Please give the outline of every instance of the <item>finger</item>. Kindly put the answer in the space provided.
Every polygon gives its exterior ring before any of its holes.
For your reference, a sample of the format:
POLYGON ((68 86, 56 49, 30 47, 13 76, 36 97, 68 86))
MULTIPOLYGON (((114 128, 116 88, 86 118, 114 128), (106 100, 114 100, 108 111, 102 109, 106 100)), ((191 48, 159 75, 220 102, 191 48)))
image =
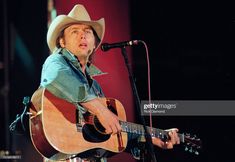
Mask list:
POLYGON ((108 134, 112 134, 113 131, 112 130, 111 126, 106 126, 105 129, 105 133, 108 134))
POLYGON ((116 126, 116 127, 119 133, 120 132, 122 131, 121 124, 120 126, 119 121, 116 126))
POLYGON ((159 148, 168 149, 172 149, 173 148, 173 144, 169 141, 164 142, 158 138, 152 137, 152 143, 155 145, 161 147, 159 148))
POLYGON ((179 135, 175 132, 173 132, 174 142, 176 144, 180 144, 180 140, 179 135))
POLYGON ((174 137, 175 144, 179 144, 180 143, 180 139, 177 132, 175 131, 171 132, 173 133, 173 137, 174 137))
POLYGON ((112 134, 117 134, 118 132, 118 130, 116 124, 112 124, 111 126, 112 132, 112 134))
POLYGON ((167 129, 164 131, 171 132, 169 131, 174 131, 178 132, 180 130, 177 128, 170 128, 172 129, 167 129))
POLYGON ((115 131, 113 131, 113 134, 120 133, 122 129, 120 124, 118 123, 116 124, 115 125, 115 131))
POLYGON ((114 124, 115 128, 114 129, 116 130, 114 130, 113 134, 120 133, 122 129, 120 124, 119 121, 118 117, 116 115, 115 121, 114 119, 114 124))
POLYGON ((164 145, 165 149, 173 149, 173 146, 172 142, 168 141, 167 141, 164 143, 165 147, 164 145))
POLYGON ((170 131, 169 134, 170 138, 169 143, 170 141, 173 145, 177 143, 177 141, 176 136, 177 136, 176 132, 172 131, 170 131))
POLYGON ((176 137, 176 144, 180 144, 180 139, 178 135, 176 137))
POLYGON ((180 139, 178 137, 176 144, 180 144, 180 139))
POLYGON ((160 138, 152 137, 152 143, 155 145, 160 147, 161 148, 165 148, 165 144, 162 140, 158 139, 160 138))

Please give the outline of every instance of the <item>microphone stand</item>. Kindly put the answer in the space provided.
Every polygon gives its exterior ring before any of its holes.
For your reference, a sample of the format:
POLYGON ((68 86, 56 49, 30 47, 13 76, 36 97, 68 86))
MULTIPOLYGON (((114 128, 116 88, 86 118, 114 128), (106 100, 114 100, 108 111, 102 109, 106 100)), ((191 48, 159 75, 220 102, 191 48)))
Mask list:
MULTIPOLYGON (((133 75, 132 76, 129 60, 128 62, 127 52, 125 46, 121 48, 122 55, 123 55, 128 72, 131 85, 135 100, 135 103, 137 107, 137 111, 139 115, 141 111, 140 100, 137 90, 133 75)), ((150 152, 151 157, 153 161, 154 162, 156 162, 156 159, 153 147, 152 140, 151 136, 147 128, 144 117, 141 115, 140 114, 141 121, 143 125, 145 131, 145 135, 147 150, 149 154, 150 152)), ((144 150, 143 149, 141 155, 145 154, 144 153, 144 150)), ((144 162, 144 157, 142 157, 142 158, 144 162)))

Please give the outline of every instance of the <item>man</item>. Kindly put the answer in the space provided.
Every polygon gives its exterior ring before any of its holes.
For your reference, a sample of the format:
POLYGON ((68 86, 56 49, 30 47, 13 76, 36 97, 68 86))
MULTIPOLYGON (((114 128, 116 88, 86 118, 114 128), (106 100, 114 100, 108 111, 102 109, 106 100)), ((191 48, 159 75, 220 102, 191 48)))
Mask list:
MULTIPOLYGON (((103 17, 97 21, 92 21, 88 13, 83 5, 78 4, 72 9, 68 15, 61 15, 56 17, 48 29, 47 40, 48 45, 52 53, 46 60, 43 66, 41 78, 41 87, 44 87, 56 96, 66 100, 76 105, 80 113, 81 111, 80 117, 82 118, 83 114, 88 111, 96 116, 104 128, 106 134, 118 134, 122 129, 120 125, 118 116, 113 113, 100 101, 100 97, 105 97, 99 85, 91 76, 102 74, 102 72, 92 64, 92 56, 101 43, 104 35, 105 25, 103 17)), ((152 139, 153 144, 162 148, 173 148, 173 145, 179 143, 179 139, 177 135, 177 129, 173 129, 169 131, 170 141, 164 142, 157 138, 152 139)))

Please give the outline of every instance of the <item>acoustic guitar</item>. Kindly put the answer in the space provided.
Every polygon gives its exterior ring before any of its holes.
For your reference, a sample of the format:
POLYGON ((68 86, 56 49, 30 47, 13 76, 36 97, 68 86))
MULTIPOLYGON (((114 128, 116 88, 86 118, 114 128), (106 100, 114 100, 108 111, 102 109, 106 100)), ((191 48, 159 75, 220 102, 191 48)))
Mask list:
MULTIPOLYGON (((53 160, 64 160, 78 156, 83 157, 88 156, 93 150, 97 150, 99 149, 114 153, 119 153, 125 150, 128 141, 127 136, 128 133, 132 133, 137 134, 143 138, 145 137, 145 131, 143 125, 127 122, 124 107, 117 99, 109 98, 101 98, 100 100, 105 106, 119 117, 120 123, 122 129, 121 133, 115 135, 105 134, 105 130, 99 122, 96 116, 90 113, 85 113, 83 119, 79 118, 79 113, 77 107, 73 104, 67 101, 57 97, 44 88, 41 88, 35 91, 31 99, 30 110, 31 117, 29 122, 30 126, 30 134, 32 142, 37 151, 45 158, 53 160)), ((201 147, 201 140, 194 137, 193 138, 186 134, 182 134, 178 133, 178 135, 182 144, 186 144, 186 149, 198 155, 198 151, 201 147)), ((152 137, 156 137, 162 139, 168 139, 168 132, 160 129, 148 127, 152 137)))

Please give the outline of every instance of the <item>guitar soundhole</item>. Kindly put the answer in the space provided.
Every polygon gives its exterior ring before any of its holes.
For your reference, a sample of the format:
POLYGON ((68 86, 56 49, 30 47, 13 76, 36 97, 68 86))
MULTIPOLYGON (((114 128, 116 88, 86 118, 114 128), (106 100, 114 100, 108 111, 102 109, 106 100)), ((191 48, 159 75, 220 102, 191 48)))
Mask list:
POLYGON ((101 133, 96 130, 93 125, 91 125, 85 124, 83 127, 82 131, 84 139, 90 142, 103 142, 109 139, 110 137, 110 135, 104 134, 101 133))
POLYGON ((94 126, 99 133, 104 134, 105 134, 105 129, 99 121, 97 117, 95 115, 94 120, 94 126))

